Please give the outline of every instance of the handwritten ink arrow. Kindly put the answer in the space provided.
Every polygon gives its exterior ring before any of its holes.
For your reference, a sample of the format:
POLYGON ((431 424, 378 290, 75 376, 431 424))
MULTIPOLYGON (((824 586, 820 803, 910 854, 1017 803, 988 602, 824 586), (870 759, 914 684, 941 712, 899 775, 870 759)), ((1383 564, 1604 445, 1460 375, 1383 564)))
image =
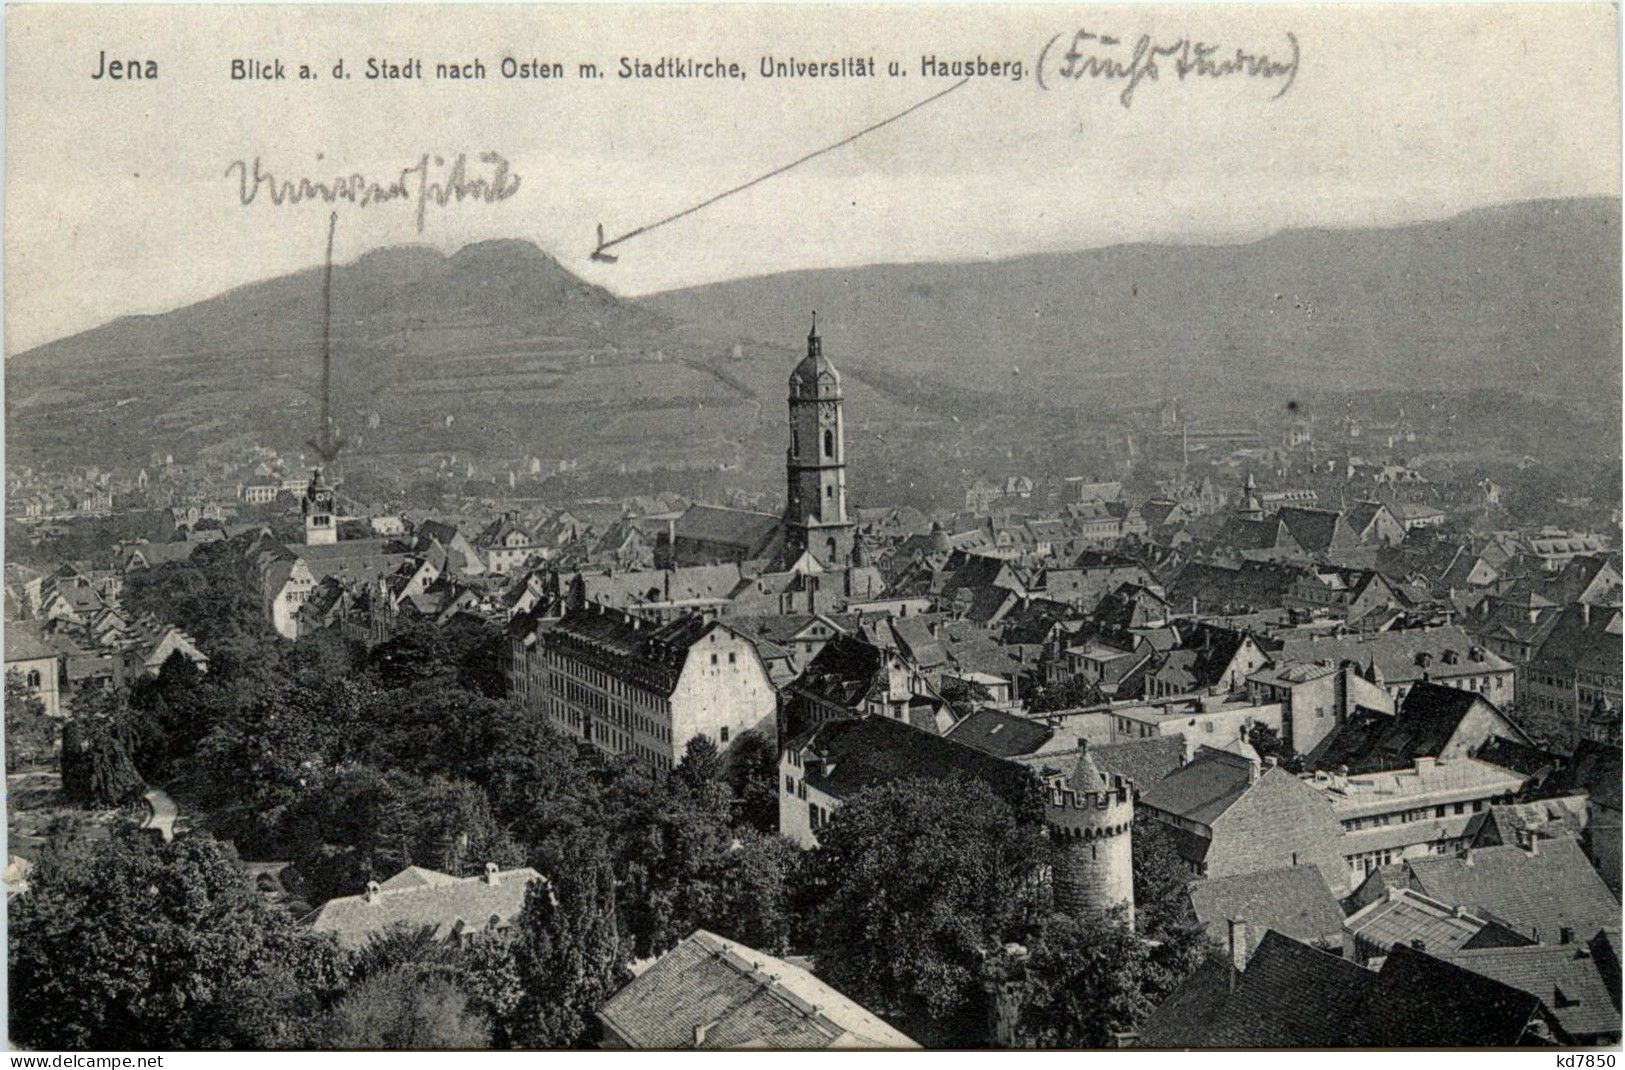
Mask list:
POLYGON ((327 239, 323 294, 321 404, 320 428, 317 439, 306 442, 326 464, 332 464, 344 444, 343 440, 335 435, 331 407, 331 349, 330 344, 333 261, 333 249, 338 213, 331 212, 327 239))
POLYGON ((898 121, 955 91, 971 80, 967 77, 893 115, 838 141, 814 151, 681 211, 652 223, 637 228, 606 241, 602 224, 598 224, 598 243, 590 258, 602 263, 615 263, 618 258, 608 254, 607 250, 630 240, 700 211, 718 202, 787 172, 814 159, 848 145, 865 136, 898 121))

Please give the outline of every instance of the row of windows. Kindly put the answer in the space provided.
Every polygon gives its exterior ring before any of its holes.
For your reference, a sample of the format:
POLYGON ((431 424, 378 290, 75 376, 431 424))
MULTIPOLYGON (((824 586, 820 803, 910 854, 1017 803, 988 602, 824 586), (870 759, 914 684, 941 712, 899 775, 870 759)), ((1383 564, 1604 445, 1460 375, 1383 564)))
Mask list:
MULTIPOLYGON (((1467 812, 1468 802, 1457 802, 1452 804, 1415 808, 1399 812, 1374 815, 1346 820, 1342 824, 1346 831, 1357 831, 1361 829, 1412 823, 1423 820, 1444 818, 1450 814, 1462 815, 1467 812)), ((1486 800, 1475 800, 1470 804, 1473 813, 1482 813, 1486 800)))

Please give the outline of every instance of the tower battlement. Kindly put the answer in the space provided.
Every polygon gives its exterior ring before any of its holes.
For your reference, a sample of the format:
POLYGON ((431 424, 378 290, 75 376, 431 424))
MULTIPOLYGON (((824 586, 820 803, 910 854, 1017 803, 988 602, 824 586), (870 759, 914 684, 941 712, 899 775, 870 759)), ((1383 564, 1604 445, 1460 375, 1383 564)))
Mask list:
POLYGON ((1131 925, 1134 907, 1132 859, 1132 838, 1134 811, 1133 782, 1125 777, 1100 771, 1084 748, 1071 774, 1050 780, 1043 813, 1051 844, 1055 901, 1057 907, 1077 916, 1097 915, 1116 908, 1123 908, 1131 925))

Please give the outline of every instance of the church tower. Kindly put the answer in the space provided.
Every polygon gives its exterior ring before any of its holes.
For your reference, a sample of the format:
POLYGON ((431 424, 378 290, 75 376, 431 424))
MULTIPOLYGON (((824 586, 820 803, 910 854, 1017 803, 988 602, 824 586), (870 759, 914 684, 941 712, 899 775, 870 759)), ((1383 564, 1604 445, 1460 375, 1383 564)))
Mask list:
POLYGON ((814 312, 812 329, 807 340, 807 354, 790 375, 788 397, 790 441, 787 457, 787 503, 784 517, 787 558, 793 559, 808 550, 829 569, 845 569, 850 563, 854 545, 854 524, 848 519, 844 451, 843 398, 839 373, 823 355, 814 312))
POLYGON ((334 490, 323 483, 321 469, 314 469, 302 506, 306 545, 322 545, 335 544, 338 540, 338 533, 334 510, 334 490))

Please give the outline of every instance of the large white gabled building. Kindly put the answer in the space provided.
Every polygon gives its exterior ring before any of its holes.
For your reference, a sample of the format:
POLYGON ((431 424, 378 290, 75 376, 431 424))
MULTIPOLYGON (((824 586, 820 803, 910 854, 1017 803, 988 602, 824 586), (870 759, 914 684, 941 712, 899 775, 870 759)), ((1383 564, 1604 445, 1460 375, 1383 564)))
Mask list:
POLYGON ((589 603, 537 628, 515 642, 513 667, 517 690, 529 707, 545 715, 554 726, 611 754, 631 754, 651 770, 664 771, 679 763, 690 740, 703 735, 724 751, 746 731, 759 728, 771 735, 777 711, 777 693, 752 640, 720 621, 692 615, 667 622, 648 620, 599 604, 589 603))

